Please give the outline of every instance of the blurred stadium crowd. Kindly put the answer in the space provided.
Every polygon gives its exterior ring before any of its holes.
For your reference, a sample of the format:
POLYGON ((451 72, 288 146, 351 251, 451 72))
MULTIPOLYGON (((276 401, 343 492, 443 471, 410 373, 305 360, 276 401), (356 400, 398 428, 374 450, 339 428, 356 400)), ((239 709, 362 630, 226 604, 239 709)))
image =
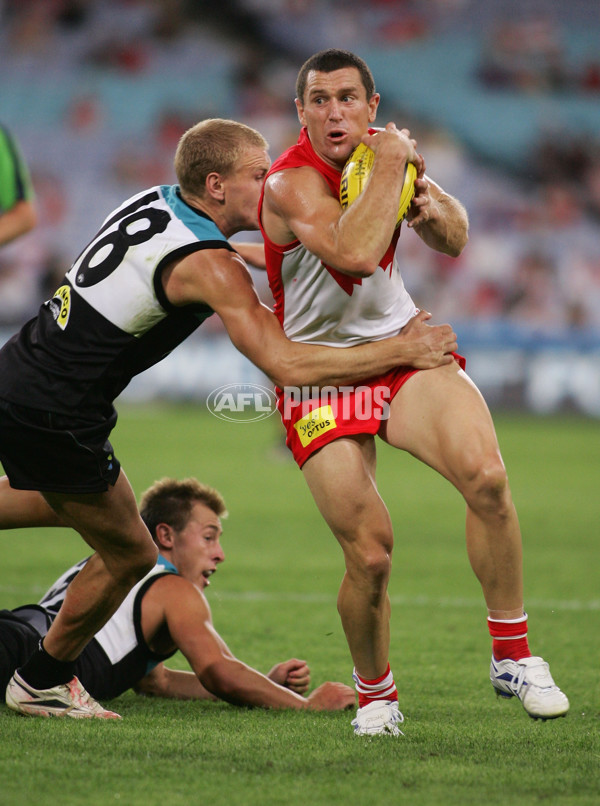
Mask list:
POLYGON ((153 184, 173 182, 172 157, 180 133, 202 117, 236 117, 260 130, 269 139, 273 158, 296 139, 298 126, 293 103, 295 75, 304 59, 321 48, 335 46, 353 50, 368 60, 383 98, 378 124, 391 120, 412 130, 432 177, 465 204, 471 217, 471 242, 457 261, 425 249, 415 234, 404 232, 401 242, 405 281, 417 303, 433 312, 436 321, 452 321, 460 334, 485 331, 537 343, 562 341, 600 347, 600 17, 598 0, 571 0, 567 5, 537 0, 377 0, 357 4, 334 0, 9 0, 0 0, 0 119, 18 137, 33 176, 41 222, 35 231, 0 252, 0 326, 20 324, 55 288, 60 277, 107 213, 128 195, 153 184))

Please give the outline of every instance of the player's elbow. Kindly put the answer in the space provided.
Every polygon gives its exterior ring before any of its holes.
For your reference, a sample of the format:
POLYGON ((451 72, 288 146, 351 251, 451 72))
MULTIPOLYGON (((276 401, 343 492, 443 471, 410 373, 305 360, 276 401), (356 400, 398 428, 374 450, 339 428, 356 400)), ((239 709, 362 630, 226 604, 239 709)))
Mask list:
POLYGON ((355 271, 351 272, 351 275, 360 278, 367 278, 375 274, 379 264, 375 262, 369 262, 363 261, 357 266, 355 271))
POLYGON ((24 221, 25 231, 30 231, 37 225, 38 221, 38 217, 36 208, 33 204, 29 204, 26 213, 24 217, 24 221))
POLYGON ((376 271, 379 265, 379 261, 377 257, 367 253, 361 253, 355 251, 344 255, 340 255, 333 266, 337 270, 352 277, 365 278, 372 276, 376 271))
POLYGON ((30 231, 37 225, 38 221, 37 211, 35 206, 32 202, 26 201, 21 201, 15 206, 14 210, 18 218, 18 222, 19 234, 22 235, 30 231))
POLYGON ((469 232, 469 220, 465 208, 461 209, 462 215, 458 216, 455 222, 455 226, 451 228, 451 231, 447 241, 447 254, 452 257, 458 257, 462 252, 468 242, 469 232))
POLYGON ((306 382, 301 372, 298 372, 294 367, 290 367, 288 371, 283 367, 279 366, 273 373, 268 375, 274 386, 280 389, 287 389, 293 387, 302 387, 306 382))
POLYGON ((460 236, 454 248, 452 256, 457 257, 460 255, 467 244, 468 240, 468 228, 465 228, 464 232, 460 236))
POLYGON ((459 257, 467 243, 467 238, 466 238, 449 243, 444 251, 449 256, 453 258, 459 257))
POLYGON ((285 389, 300 388, 304 386, 315 384, 320 380, 320 373, 316 371, 312 361, 307 362, 303 360, 302 353, 307 348, 304 345, 298 349, 301 351, 297 353, 294 345, 289 355, 279 360, 276 367, 269 376, 275 386, 281 389, 285 389))
POLYGON ((440 239, 429 244, 437 251, 453 258, 459 257, 468 241, 468 227, 466 222, 464 226, 456 227, 446 233, 440 239))

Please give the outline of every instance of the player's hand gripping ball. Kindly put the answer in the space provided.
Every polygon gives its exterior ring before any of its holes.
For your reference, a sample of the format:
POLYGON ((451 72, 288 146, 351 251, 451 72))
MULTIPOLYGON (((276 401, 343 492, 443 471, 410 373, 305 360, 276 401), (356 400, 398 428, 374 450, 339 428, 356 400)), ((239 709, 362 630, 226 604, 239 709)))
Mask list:
MULTIPOLYGON (((372 149, 361 142, 351 154, 343 169, 340 187, 340 205, 345 209, 352 204, 364 189, 373 165, 375 155, 372 149)), ((407 213, 415 193, 415 187, 414 182, 417 176, 416 167, 407 161, 404 172, 404 180, 400 200, 396 228, 400 225, 407 213)))

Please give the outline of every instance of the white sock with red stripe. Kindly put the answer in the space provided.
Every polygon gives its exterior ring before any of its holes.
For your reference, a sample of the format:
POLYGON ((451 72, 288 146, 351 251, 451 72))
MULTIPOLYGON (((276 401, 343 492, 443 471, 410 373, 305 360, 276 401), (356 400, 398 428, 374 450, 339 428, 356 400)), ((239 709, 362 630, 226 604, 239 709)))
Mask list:
POLYGON ((359 707, 361 708, 370 703, 376 701, 386 700, 391 701, 398 701, 397 691, 392 672, 388 663, 387 669, 383 675, 372 680, 368 680, 360 677, 354 668, 353 673, 353 678, 359 698, 359 707))
POLYGON ((527 614, 524 614, 521 618, 509 620, 499 620, 488 618, 488 626, 492 641, 492 649, 494 658, 498 660, 511 659, 517 661, 523 658, 532 656, 528 644, 527 633, 528 629, 527 614))

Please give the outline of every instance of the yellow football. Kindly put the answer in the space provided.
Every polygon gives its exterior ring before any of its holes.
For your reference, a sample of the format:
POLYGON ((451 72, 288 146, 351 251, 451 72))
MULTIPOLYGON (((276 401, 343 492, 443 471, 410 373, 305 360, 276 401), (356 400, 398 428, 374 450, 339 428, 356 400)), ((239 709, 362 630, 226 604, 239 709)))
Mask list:
MULTIPOLYGON (((375 156, 373 150, 361 142, 350 156, 343 169, 340 187, 340 204, 345 209, 351 205, 364 189, 371 170, 375 156)), ((406 163, 404 174, 404 179, 400 201, 396 227, 398 227, 407 214, 409 208, 415 192, 414 182, 417 176, 416 167, 411 163, 406 163)))

